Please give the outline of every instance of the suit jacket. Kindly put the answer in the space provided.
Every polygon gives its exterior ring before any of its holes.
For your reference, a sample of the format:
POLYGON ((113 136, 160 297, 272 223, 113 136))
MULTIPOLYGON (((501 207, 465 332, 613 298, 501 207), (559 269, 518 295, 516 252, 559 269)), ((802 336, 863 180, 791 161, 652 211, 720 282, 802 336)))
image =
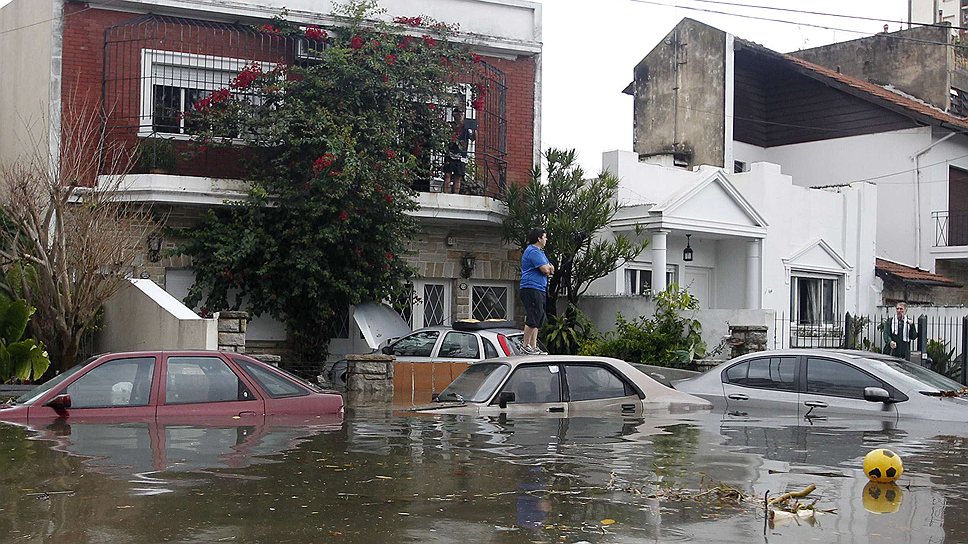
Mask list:
POLYGON ((906 343, 903 339, 903 326, 908 326, 908 337, 909 341, 917 340, 919 334, 914 322, 900 324, 895 333, 894 326, 894 322, 897 316, 893 316, 883 323, 883 337, 885 344, 885 352, 890 354, 890 342, 894 341, 900 349, 900 353, 907 354, 910 350, 910 343, 906 343))

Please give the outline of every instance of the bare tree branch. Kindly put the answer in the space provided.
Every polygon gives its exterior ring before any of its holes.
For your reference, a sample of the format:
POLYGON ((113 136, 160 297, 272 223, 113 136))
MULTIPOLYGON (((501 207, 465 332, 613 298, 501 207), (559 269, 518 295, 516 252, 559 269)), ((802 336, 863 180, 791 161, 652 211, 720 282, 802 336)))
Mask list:
POLYGON ((159 226, 148 207, 122 201, 124 179, 132 165, 132 157, 120 141, 106 139, 105 121, 96 105, 67 99, 62 116, 60 149, 55 154, 45 145, 35 141, 31 151, 12 164, 0 165, 0 265, 6 276, 4 288, 38 309, 30 322, 34 336, 46 343, 54 368, 61 370, 74 364, 83 335, 92 328, 103 303, 115 293, 142 258, 147 238, 158 232, 159 226))

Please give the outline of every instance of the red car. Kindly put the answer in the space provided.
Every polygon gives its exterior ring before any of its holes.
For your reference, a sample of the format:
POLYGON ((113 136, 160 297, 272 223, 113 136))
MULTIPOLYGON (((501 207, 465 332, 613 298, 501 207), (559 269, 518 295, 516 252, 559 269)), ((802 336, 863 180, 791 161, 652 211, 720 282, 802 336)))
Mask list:
POLYGON ((74 421, 110 419, 114 421, 155 419, 167 420, 197 417, 218 418, 235 421, 259 421, 272 416, 304 416, 307 423, 322 417, 342 416, 344 405, 340 393, 327 391, 275 367, 235 352, 186 351, 182 352, 141 352, 113 353, 96 356, 62 373, 12 402, 0 406, 0 421, 27 423, 64 418, 74 421))

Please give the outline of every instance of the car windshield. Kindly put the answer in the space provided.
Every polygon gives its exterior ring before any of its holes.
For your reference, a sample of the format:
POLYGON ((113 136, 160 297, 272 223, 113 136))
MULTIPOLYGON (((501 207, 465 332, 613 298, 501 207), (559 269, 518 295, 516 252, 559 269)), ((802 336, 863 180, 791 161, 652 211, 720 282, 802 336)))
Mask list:
POLYGON ((89 358, 83 362, 59 374, 50 380, 29 391, 23 395, 17 398, 12 402, 15 404, 26 404, 32 402, 45 393, 54 387, 58 385, 75 374, 97 357, 95 356, 89 358))
POLYGON ((875 356, 870 358, 884 363, 890 367, 924 384, 942 391, 959 391, 965 386, 947 377, 913 363, 892 357, 877 357, 875 356))
POLYGON ((500 363, 478 363, 469 367, 450 384, 438 397, 439 402, 459 401, 464 402, 484 402, 489 399, 497 388, 507 375, 510 369, 509 365, 500 363))

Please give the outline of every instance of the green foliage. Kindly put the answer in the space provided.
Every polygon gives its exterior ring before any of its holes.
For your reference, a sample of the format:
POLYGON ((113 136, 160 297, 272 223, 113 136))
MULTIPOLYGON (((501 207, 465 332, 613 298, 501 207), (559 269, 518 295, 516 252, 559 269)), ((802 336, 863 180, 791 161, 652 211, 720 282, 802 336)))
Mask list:
POLYGON ((453 83, 467 80, 476 60, 465 46, 452 40, 455 29, 425 17, 397 18, 393 24, 376 22, 374 1, 355 1, 336 9, 344 24, 324 31, 315 27, 303 31, 279 18, 261 28, 266 35, 302 33, 317 52, 313 65, 265 67, 254 63, 243 70, 228 89, 220 89, 195 104, 196 113, 185 120, 193 127, 208 127, 195 143, 207 146, 230 145, 239 134, 246 145, 246 172, 252 188, 245 202, 210 212, 205 221, 190 233, 181 250, 192 257, 197 280, 185 302, 190 306, 202 304, 210 311, 244 306, 255 315, 267 313, 284 322, 298 355, 318 360, 325 357, 333 323, 351 304, 397 297, 414 274, 403 258, 417 227, 409 212, 417 208, 411 182, 431 177, 431 157, 445 149, 451 133, 443 111, 465 100, 453 94, 453 83))
POLYGON ((150 137, 141 140, 137 150, 136 165, 140 171, 145 173, 155 171, 171 172, 175 169, 177 156, 173 140, 160 137, 150 137))
POLYGON ((869 316, 851 315, 848 324, 847 336, 852 340, 850 346, 854 349, 860 349, 868 351, 877 351, 871 340, 865 336, 861 338, 865 331, 872 322, 869 316))
POLYGON ((7 382, 16 379, 24 381, 31 381, 39 379, 50 366, 50 361, 43 345, 33 339, 23 338, 31 316, 36 310, 21 299, 13 301, 5 295, 0 294, 0 382, 7 382))
POLYGON ((581 345, 596 339, 598 335, 594 325, 588 317, 575 306, 569 305, 564 314, 551 316, 548 322, 541 330, 542 341, 551 354, 578 354, 581 345))
POLYGON ((961 362, 954 359, 955 348, 949 348, 949 342, 943 339, 928 339, 926 347, 926 355, 932 360, 933 369, 937 372, 945 375, 954 379, 960 379, 961 369, 961 362))
POLYGON ((646 241, 639 242, 620 234, 606 235, 606 228, 619 209, 616 198, 619 180, 606 171, 595 178, 587 179, 581 167, 577 164, 575 150, 561 150, 551 148, 545 153, 544 158, 547 165, 547 183, 541 182, 542 172, 540 166, 536 166, 529 183, 521 187, 509 185, 505 191, 508 213, 503 224, 504 240, 525 249, 527 233, 534 227, 545 227, 548 237, 545 253, 557 269, 548 284, 548 312, 554 316, 558 298, 563 295, 571 306, 576 306, 592 282, 607 275, 638 255, 648 246, 646 241))
POLYGON ((699 309, 699 300, 673 283, 664 291, 656 295, 656 310, 651 318, 641 316, 631 321, 626 320, 621 314, 617 315, 617 326, 615 330, 598 339, 586 342, 581 346, 580 353, 586 355, 594 354, 622 359, 627 361, 683 368, 691 365, 692 360, 706 355, 706 345, 701 337, 701 323, 695 319, 684 317, 683 313, 687 311, 693 312, 699 309))

